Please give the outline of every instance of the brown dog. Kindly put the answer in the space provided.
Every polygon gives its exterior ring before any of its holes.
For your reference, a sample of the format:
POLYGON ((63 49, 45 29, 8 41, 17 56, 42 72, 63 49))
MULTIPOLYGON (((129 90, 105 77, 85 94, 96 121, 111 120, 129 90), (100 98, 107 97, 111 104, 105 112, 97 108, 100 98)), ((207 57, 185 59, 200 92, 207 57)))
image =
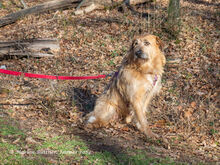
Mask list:
POLYGON ((161 87, 161 78, 163 71, 163 66, 165 65, 166 61, 164 54, 160 51, 161 43, 159 38, 153 35, 145 35, 141 36, 138 36, 134 38, 132 45, 128 54, 124 59, 121 66, 119 70, 113 78, 112 82, 107 90, 98 98, 93 112, 90 113, 87 123, 87 126, 91 126, 96 127, 104 126, 115 121, 121 119, 119 118, 126 119, 127 124, 128 122, 135 121, 137 126, 139 130, 149 137, 158 137, 150 129, 146 118, 145 113, 150 102, 153 96, 158 93, 161 87))

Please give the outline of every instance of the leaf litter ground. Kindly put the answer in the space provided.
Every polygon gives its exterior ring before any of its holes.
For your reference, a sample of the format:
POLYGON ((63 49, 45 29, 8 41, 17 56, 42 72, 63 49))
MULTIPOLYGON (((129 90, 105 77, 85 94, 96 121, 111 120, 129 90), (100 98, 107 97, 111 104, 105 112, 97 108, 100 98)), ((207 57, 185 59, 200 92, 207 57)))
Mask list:
MULTIPOLYGON (((0 64, 10 70, 34 73, 67 76, 78 76, 107 74, 116 71, 123 57, 129 49, 132 37, 140 31, 159 35, 165 44, 165 54, 168 61, 163 78, 163 87, 161 93, 152 102, 148 115, 149 121, 154 132, 166 138, 169 144, 169 149, 164 148, 163 144, 146 139, 143 135, 132 126, 128 126, 123 123, 93 131, 83 129, 83 116, 92 110, 96 99, 103 91, 105 86, 109 83, 110 78, 104 79, 80 81, 65 81, 30 79, 29 78, 0 75, 0 111, 1 117, 18 120, 20 129, 25 130, 30 137, 25 139, 25 142, 39 145, 44 140, 35 137, 34 131, 45 127, 47 138, 59 135, 65 135, 69 137, 78 136, 87 144, 92 152, 108 151, 116 155, 120 153, 126 153, 127 149, 134 150, 145 150, 151 157, 170 157, 176 161, 190 163, 206 162, 215 164, 220 161, 220 140, 219 81, 219 59, 220 49, 219 38, 220 34, 219 3, 210 0, 197 2, 197 1, 182 1, 181 31, 177 39, 173 39, 164 29, 162 22, 165 18, 167 1, 157 1, 153 6, 149 3, 135 7, 136 12, 118 9, 96 11, 83 16, 73 16, 73 9, 45 13, 45 14, 28 16, 11 25, 1 28, 0 35, 0 40, 13 40, 35 38, 60 38, 60 52, 53 58, 33 58, 29 57, 15 58, 1 58, 0 64), (150 17, 145 17, 144 13, 150 13, 150 17)), ((12 11, 16 11, 17 7, 13 4, 5 2, 0 12, 1 17, 12 11)), ((26 3, 30 6, 41 1, 26 3)), ((49 157, 54 162, 59 161, 54 157, 49 157)), ((14 139, 17 143, 19 143, 19 139, 14 139)))

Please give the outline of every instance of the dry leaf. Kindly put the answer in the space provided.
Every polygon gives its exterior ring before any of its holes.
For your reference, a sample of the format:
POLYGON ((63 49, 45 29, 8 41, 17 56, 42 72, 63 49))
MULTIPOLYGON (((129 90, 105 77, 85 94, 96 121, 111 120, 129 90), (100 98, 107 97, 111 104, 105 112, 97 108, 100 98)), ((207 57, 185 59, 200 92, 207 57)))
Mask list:
POLYGON ((16 144, 20 141, 20 140, 20 137, 16 139, 16 140, 11 143, 16 144))
POLYGON ((163 120, 158 120, 155 124, 154 126, 157 127, 164 127, 166 124, 166 120, 162 119, 163 120))
POLYGON ((122 127, 121 130, 124 131, 129 131, 129 128, 125 126, 126 127, 122 127))
POLYGON ((32 137, 28 137, 24 140, 29 144, 38 144, 40 142, 35 141, 32 137))
POLYGON ((192 115, 193 111, 193 109, 192 108, 188 108, 188 110, 186 111, 184 111, 184 117, 188 119, 190 119, 192 115))
POLYGON ((9 89, 4 88, 0 88, 0 98, 3 97, 7 97, 9 93, 9 89))
POLYGON ((196 102, 192 101, 194 102, 191 102, 191 104, 192 108, 196 108, 196 102))

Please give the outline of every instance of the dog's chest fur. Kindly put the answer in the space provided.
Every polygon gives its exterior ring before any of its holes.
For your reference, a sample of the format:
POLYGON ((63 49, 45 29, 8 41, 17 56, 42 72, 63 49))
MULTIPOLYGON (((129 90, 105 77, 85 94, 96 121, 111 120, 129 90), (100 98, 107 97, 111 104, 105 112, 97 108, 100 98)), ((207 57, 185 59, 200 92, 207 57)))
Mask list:
POLYGON ((144 102, 148 97, 152 97, 160 91, 161 85, 161 76, 159 75, 146 74, 144 75, 142 74, 140 75, 133 72, 128 72, 130 71, 123 70, 121 73, 119 70, 119 73, 117 77, 116 78, 116 82, 115 82, 119 92, 120 93, 124 96, 126 96, 127 100, 134 100, 138 97, 144 102))
POLYGON ((161 76, 159 75, 150 75, 148 74, 145 76, 146 78, 150 83, 151 85, 152 83, 152 91, 150 91, 154 94, 160 93, 159 92, 161 88, 161 76))

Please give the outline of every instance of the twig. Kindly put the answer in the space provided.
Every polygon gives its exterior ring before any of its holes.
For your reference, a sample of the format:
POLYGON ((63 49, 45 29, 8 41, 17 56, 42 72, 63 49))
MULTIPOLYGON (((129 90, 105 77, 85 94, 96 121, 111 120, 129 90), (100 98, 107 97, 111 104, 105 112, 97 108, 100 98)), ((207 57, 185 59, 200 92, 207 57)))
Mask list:
POLYGON ((23 103, 11 103, 13 104, 7 103, 0 103, 0 106, 4 105, 7 106, 26 106, 35 105, 32 103, 25 103, 27 104, 23 103))
POLYGON ((28 9, 28 7, 24 1, 25 0, 20 0, 20 1, 26 10, 27 7, 28 9))
POLYGON ((87 0, 82 0, 78 6, 77 6, 76 10, 80 9, 80 8, 86 1, 87 0))

